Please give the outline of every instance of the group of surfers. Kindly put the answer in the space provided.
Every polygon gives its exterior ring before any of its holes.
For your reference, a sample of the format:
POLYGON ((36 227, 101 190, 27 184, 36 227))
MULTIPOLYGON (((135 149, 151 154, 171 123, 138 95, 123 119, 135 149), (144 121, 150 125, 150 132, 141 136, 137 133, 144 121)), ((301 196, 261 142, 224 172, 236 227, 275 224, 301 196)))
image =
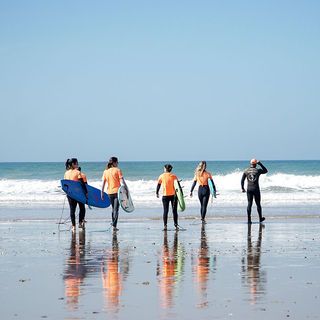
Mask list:
MULTIPOLYGON (((248 223, 251 224, 251 210, 254 199, 256 204, 260 223, 266 219, 262 215, 261 200, 259 184, 259 175, 269 172, 260 161, 253 159, 250 162, 250 167, 244 171, 241 181, 242 192, 246 192, 248 201, 247 212, 248 223), (245 191, 244 184, 247 179, 247 189, 245 191), (257 164, 261 167, 257 169, 257 164)), ((104 190, 107 183, 107 193, 111 203, 112 209, 112 225, 115 231, 117 229, 119 206, 118 191, 122 184, 127 188, 127 186, 121 171, 118 167, 118 157, 111 157, 108 162, 102 176, 101 199, 104 199, 104 190)), ((174 181, 179 179, 171 172, 173 168, 171 164, 165 164, 163 173, 159 176, 156 191, 156 195, 159 199, 159 194, 161 186, 163 190, 162 202, 163 206, 163 216, 164 230, 167 230, 168 215, 170 203, 172 207, 174 226, 177 230, 180 228, 178 224, 178 201, 174 185, 174 181)), ((216 194, 216 188, 211 175, 206 169, 206 161, 201 161, 198 165, 195 171, 194 180, 190 192, 190 197, 193 197, 193 191, 197 183, 199 184, 198 193, 200 204, 201 223, 206 224, 205 220, 210 193, 208 182, 209 178, 212 182, 216 194)), ((64 179, 79 181, 85 193, 88 198, 87 183, 86 176, 82 173, 76 158, 72 158, 67 160, 65 164, 66 170, 64 179)), ((79 228, 85 229, 85 205, 67 195, 70 208, 70 215, 72 226, 72 231, 76 230, 75 214, 77 205, 79 206, 79 228)))

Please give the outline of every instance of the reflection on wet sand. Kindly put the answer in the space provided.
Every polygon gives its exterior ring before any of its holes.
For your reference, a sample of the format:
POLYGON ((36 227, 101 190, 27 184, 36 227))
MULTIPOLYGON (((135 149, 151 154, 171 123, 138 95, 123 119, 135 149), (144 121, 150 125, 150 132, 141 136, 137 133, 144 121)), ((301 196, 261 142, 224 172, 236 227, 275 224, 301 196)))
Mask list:
POLYGON ((79 234, 79 245, 77 242, 76 233, 72 233, 71 243, 70 248, 70 254, 66 264, 66 269, 64 277, 65 285, 65 293, 66 297, 67 309, 79 309, 79 297, 81 294, 81 285, 87 273, 87 269, 85 261, 85 231, 81 231, 79 234))
POLYGON ((201 239, 199 251, 196 259, 193 259, 193 264, 194 284, 196 291, 200 298, 201 302, 196 305, 199 307, 204 307, 208 305, 207 296, 208 282, 211 268, 214 271, 216 262, 216 258, 215 255, 212 262, 211 260, 209 247, 207 243, 207 238, 206 234, 205 225, 202 225, 201 232, 201 239))
POLYGON ((260 271, 261 265, 261 252, 262 236, 263 224, 259 224, 259 230, 257 242, 255 247, 253 246, 252 239, 251 231, 252 225, 248 223, 247 248, 247 252, 246 259, 242 257, 242 283, 245 288, 249 289, 250 301, 253 305, 257 303, 257 300, 261 298, 265 293, 266 275, 265 271, 260 271))
POLYGON ((113 234, 112 243, 112 248, 107 251, 107 256, 102 257, 102 281, 103 285, 104 305, 103 311, 115 312, 119 312, 120 297, 122 290, 122 283, 128 274, 129 272, 129 261, 128 254, 123 255, 124 258, 120 260, 119 249, 119 245, 117 237, 117 233, 116 230, 113 234))
POLYGON ((178 288, 177 286, 181 280, 181 276, 184 271, 184 266, 185 252, 183 247, 179 245, 178 238, 178 231, 175 231, 173 245, 172 249, 169 248, 168 241, 168 236, 167 231, 164 231, 164 235, 162 255, 162 266, 158 262, 157 274, 159 282, 160 296, 160 304, 162 308, 170 308, 174 307, 174 295, 178 288))
MULTIPOLYGON (((111 243, 105 249, 105 246, 88 250, 84 231, 80 231, 78 240, 78 233, 72 233, 71 243, 64 273, 66 304, 67 309, 80 311, 80 307, 86 303, 79 303, 80 297, 86 294, 85 289, 90 289, 84 285, 84 279, 90 275, 96 274, 100 280, 99 294, 103 296, 101 310, 107 313, 120 314, 121 305, 121 297, 123 293, 123 284, 129 274, 131 265, 129 257, 130 247, 120 248, 116 231, 111 236, 111 243)), ((196 295, 195 304, 196 308, 204 308, 209 306, 209 302, 212 298, 212 291, 213 278, 216 268, 216 257, 211 255, 205 224, 201 229, 201 238, 195 237, 200 244, 191 254, 191 278, 184 274, 186 252, 183 245, 184 241, 178 241, 179 232, 164 232, 162 250, 157 262, 157 275, 159 295, 159 303, 165 314, 172 311, 178 302, 179 295, 183 295, 182 288, 182 280, 190 279, 196 295)), ((252 241, 251 225, 248 225, 247 244, 246 255, 242 257, 241 276, 242 286, 246 289, 245 296, 252 304, 256 304, 259 299, 265 294, 266 274, 261 268, 261 249, 263 225, 260 225, 256 241, 252 241)))
POLYGON ((95 251, 89 250, 89 260, 86 256, 86 247, 85 230, 79 233, 79 243, 77 243, 77 233, 72 233, 69 257, 66 262, 66 269, 64 273, 66 304, 66 308, 73 310, 80 309, 79 297, 84 294, 80 291, 85 289, 83 282, 84 278, 95 273, 101 274, 102 280, 102 284, 103 306, 101 310, 114 313, 119 311, 120 297, 122 290, 122 285, 129 273, 130 268, 129 261, 129 249, 123 249, 120 257, 119 245, 116 232, 113 233, 112 240, 112 247, 106 250, 104 248, 101 255, 101 249, 97 250, 95 255, 91 254, 95 251))

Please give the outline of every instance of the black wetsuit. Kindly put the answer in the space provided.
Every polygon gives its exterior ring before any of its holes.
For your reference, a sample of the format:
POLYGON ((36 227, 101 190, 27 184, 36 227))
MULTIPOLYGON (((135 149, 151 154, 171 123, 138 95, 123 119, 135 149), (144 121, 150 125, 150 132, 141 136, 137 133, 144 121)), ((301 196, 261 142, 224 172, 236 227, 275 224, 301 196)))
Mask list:
MULTIPOLYGON (((75 226, 75 215, 77 204, 79 205, 79 210, 80 208, 79 215, 79 224, 80 224, 84 221, 85 217, 85 212, 86 212, 84 204, 74 199, 69 196, 67 196, 68 202, 69 202, 70 212, 70 216, 72 224, 72 226, 75 226)), ((80 178, 79 181, 82 187, 85 194, 87 194, 88 193, 86 185, 82 178, 80 178)))
MULTIPOLYGON (((174 225, 177 226, 178 224, 178 214, 177 210, 178 204, 178 200, 176 195, 172 195, 168 196, 164 196, 162 197, 163 209, 163 220, 165 228, 167 225, 168 215, 170 202, 171 202, 173 215, 174 225)), ((158 184, 156 189, 156 193, 158 196, 161 185, 162 184, 158 184)))
POLYGON ((168 225, 167 224, 169 208, 170 201, 171 202, 174 224, 176 227, 178 224, 178 220, 177 203, 178 205, 177 197, 176 195, 172 195, 170 196, 164 196, 162 197, 163 209, 163 216, 164 226, 168 225))
POLYGON ((115 227, 117 226, 118 217, 119 213, 119 203, 118 194, 116 193, 114 194, 108 194, 112 207, 112 226, 115 227))
MULTIPOLYGON (((209 201, 210 195, 210 190, 208 185, 200 185, 198 189, 198 196, 201 206, 200 213, 201 211, 201 220, 204 221, 206 216, 207 210, 207 206, 209 201)), ((194 181, 190 192, 192 193, 196 185, 197 181, 194 181)), ((212 180, 214 188, 215 191, 215 186, 213 182, 212 180)))
POLYGON ((85 217, 85 205, 82 203, 74 199, 69 196, 67 196, 70 208, 70 216, 72 224, 72 226, 75 226, 75 215, 77 204, 79 205, 79 210, 80 208, 79 215, 79 223, 80 225, 83 221, 85 217))
POLYGON ((251 222, 251 210, 253 202, 253 198, 254 199, 257 206, 257 210, 259 215, 260 221, 262 221, 262 212, 261 203, 260 205, 261 198, 259 184, 259 178, 261 174, 265 174, 269 171, 260 163, 260 165, 262 169, 259 169, 255 167, 251 167, 245 170, 242 177, 241 182, 241 188, 244 189, 244 183, 246 178, 248 183, 247 188, 247 195, 248 203, 247 210, 248 222, 252 223, 251 222))

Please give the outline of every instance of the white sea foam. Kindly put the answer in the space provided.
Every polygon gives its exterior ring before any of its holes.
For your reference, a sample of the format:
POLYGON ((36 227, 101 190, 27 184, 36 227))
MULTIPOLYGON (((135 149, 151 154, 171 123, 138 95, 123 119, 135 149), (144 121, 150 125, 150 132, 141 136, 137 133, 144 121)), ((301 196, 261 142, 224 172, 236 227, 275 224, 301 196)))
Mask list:
MULTIPOLYGON (((284 174, 280 173, 271 175, 262 175, 260 178, 260 184, 262 195, 262 200, 264 205, 294 205, 307 204, 309 205, 320 204, 320 176, 315 176, 284 174)), ((32 204, 60 204, 64 199, 64 194, 60 187, 60 181, 54 180, 47 181, 39 180, 14 180, 4 179, 0 181, 0 203, 8 205, 20 205, 25 203, 32 204)), ((218 194, 217 199, 214 200, 217 205, 222 206, 233 206, 244 205, 246 202, 246 195, 241 192, 240 183, 242 172, 236 171, 226 175, 218 175, 214 176, 214 181, 216 185, 218 194)), ((136 207, 152 207, 161 205, 161 200, 157 199, 155 195, 157 180, 126 180, 136 207)), ((197 186, 195 190, 193 198, 189 197, 191 187, 193 180, 185 180, 180 183, 184 188, 184 192, 186 196, 186 202, 188 206, 194 206, 198 205, 197 186)), ((101 180, 90 181, 91 185, 97 188, 101 188, 101 180)))

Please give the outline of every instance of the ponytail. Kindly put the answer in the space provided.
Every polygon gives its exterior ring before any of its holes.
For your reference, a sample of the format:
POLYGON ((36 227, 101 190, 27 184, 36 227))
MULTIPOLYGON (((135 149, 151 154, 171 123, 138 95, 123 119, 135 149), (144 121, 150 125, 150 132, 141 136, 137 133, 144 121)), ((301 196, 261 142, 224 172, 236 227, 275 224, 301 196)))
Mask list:
POLYGON ((115 165, 114 164, 118 162, 118 158, 116 157, 111 157, 108 162, 106 166, 106 170, 110 169, 111 168, 115 165))
POLYGON ((67 159, 67 161, 65 163, 66 170, 69 170, 71 167, 71 159, 67 159))
POLYGON ((72 168, 72 164, 74 164, 78 163, 78 162, 77 158, 70 158, 72 159, 67 159, 67 160, 65 164, 66 170, 68 170, 72 168))
POLYGON ((206 167, 206 161, 201 161, 197 167, 195 171, 195 175, 198 177, 202 176, 204 171, 205 171, 206 167))

